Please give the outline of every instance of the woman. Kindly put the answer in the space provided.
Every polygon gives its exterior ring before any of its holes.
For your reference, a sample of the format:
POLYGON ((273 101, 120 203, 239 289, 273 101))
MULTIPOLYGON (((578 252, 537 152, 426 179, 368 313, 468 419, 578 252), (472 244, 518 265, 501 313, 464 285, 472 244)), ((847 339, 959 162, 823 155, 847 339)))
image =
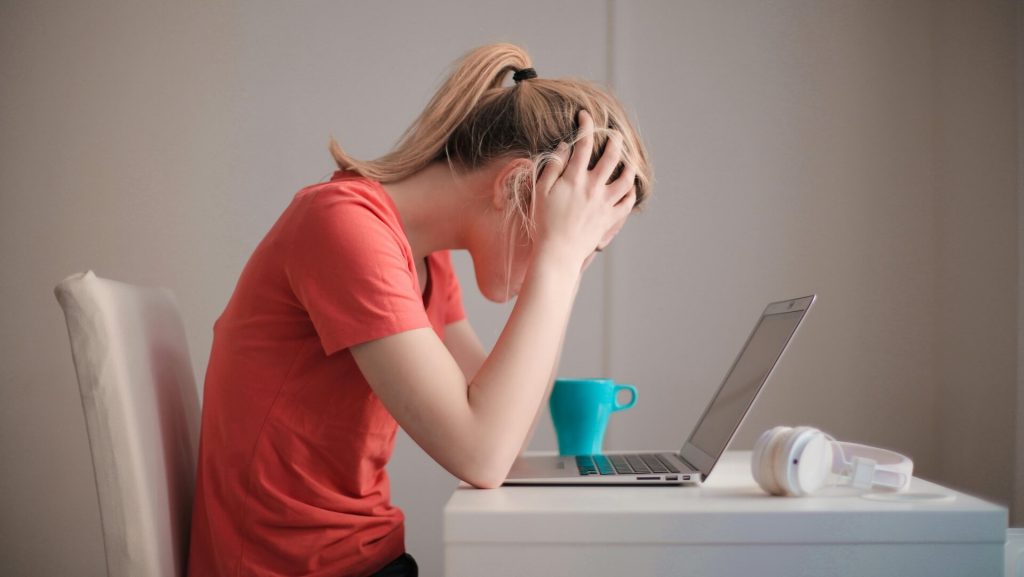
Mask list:
POLYGON ((189 569, 189 575, 314 575, 319 576, 416 575, 416 563, 404 550, 403 512, 390 504, 387 470, 398 424, 434 459, 455 476, 479 488, 498 488, 528 438, 553 376, 581 274, 648 195, 650 176, 645 150, 616 100, 589 82, 538 78, 526 53, 516 45, 502 44, 480 47, 466 55, 391 153, 372 161, 356 161, 331 140, 331 151, 339 167, 330 181, 302 189, 252 254, 222 315, 218 319, 206 378, 189 569), (466 319, 448 250, 467 249, 472 256, 478 288, 492 302, 519 297, 494 349, 487 355, 466 319))

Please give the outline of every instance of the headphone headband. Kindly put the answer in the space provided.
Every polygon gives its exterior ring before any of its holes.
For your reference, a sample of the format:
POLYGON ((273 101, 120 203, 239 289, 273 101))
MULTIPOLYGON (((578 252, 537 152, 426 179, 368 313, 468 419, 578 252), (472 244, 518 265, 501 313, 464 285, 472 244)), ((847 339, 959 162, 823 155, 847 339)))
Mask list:
POLYGON ((832 471, 840 475, 850 477, 853 481, 854 486, 863 486, 866 466, 873 464, 872 476, 868 476, 868 489, 872 486, 879 486, 900 492, 904 492, 908 489, 913 470, 913 463, 911 459, 899 453, 889 450, 866 445, 846 442, 841 442, 833 440, 842 451, 833 454, 832 471), (849 457, 851 461, 845 461, 843 457, 849 457), (862 464, 858 467, 858 458, 862 464))

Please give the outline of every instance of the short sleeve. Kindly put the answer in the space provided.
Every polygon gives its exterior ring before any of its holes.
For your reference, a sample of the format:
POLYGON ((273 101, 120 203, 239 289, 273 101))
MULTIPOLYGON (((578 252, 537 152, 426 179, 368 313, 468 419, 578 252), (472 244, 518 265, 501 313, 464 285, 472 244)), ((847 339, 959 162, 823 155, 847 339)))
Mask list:
POLYGON ((444 321, 445 325, 460 321, 466 317, 462 300, 462 296, 460 284, 451 261, 450 252, 446 251, 441 261, 443 274, 445 275, 447 280, 446 285, 448 289, 444 321))
POLYGON ((422 302, 414 269, 403 238, 382 208, 356 195, 341 195, 322 191, 309 199, 292 232, 286 267, 288 281, 295 296, 308 313, 325 353, 329 355, 353 345, 413 329, 431 326, 422 302))

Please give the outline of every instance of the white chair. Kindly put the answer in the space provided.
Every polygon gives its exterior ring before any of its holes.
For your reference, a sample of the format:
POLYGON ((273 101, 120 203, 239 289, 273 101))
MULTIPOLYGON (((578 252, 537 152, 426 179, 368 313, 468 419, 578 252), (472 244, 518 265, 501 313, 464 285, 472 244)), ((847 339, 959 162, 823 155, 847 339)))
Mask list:
POLYGON ((86 422, 99 500, 108 577, 182 577, 186 570, 199 431, 199 401, 182 322, 173 294, 167 289, 140 287, 100 278, 91 271, 69 277, 57 285, 54 292, 65 313, 86 422))

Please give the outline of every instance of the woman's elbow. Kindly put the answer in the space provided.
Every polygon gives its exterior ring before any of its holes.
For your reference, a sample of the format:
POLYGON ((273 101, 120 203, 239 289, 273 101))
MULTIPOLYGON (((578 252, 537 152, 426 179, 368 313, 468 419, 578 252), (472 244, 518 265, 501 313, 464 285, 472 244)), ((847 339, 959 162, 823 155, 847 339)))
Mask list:
POLYGON ((491 477, 493 478, 463 479, 466 482, 476 489, 495 489, 501 487, 504 482, 504 477, 500 478, 491 477))
POLYGON ((478 489, 493 489, 502 486, 508 474, 510 467, 492 464, 487 467, 482 467, 461 477, 463 481, 478 489))
POLYGON ((518 447, 513 448, 513 444, 508 443, 505 436, 493 442, 480 442, 487 438, 481 435, 476 437, 477 443, 467 447, 459 455, 458 464, 450 470, 461 480, 471 485, 475 488, 486 489, 498 488, 503 485, 510 471, 515 460, 519 455, 518 447))

